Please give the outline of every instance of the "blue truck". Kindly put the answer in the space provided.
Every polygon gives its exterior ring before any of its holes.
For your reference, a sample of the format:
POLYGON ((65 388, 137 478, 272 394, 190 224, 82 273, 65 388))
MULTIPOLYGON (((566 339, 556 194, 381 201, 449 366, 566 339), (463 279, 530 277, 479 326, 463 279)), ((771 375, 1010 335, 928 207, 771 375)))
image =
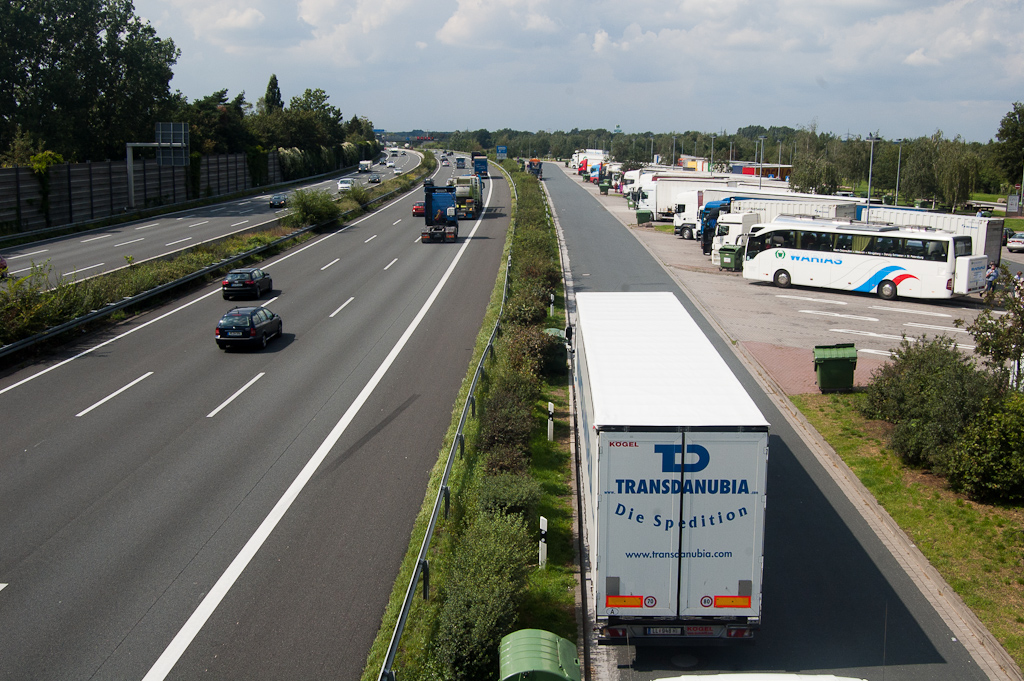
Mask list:
POLYGON ((456 186, 436 186, 431 183, 424 183, 424 225, 421 232, 421 241, 425 242, 438 240, 446 242, 455 242, 458 237, 458 222, 456 202, 456 186))
POLYGON ((698 213, 700 226, 698 232, 698 237, 701 241, 703 255, 710 255, 712 252, 712 247, 716 229, 717 219, 721 213, 729 213, 732 197, 717 201, 713 201, 706 203, 700 208, 698 213))
POLYGON ((481 152, 471 152, 474 174, 481 178, 485 178, 488 177, 488 168, 486 155, 481 152))

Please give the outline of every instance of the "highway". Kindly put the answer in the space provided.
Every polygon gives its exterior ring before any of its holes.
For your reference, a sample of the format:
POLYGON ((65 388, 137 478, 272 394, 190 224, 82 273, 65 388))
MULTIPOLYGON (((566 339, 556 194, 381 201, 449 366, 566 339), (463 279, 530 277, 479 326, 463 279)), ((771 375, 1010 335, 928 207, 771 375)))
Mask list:
MULTIPOLYGON (((670 291, 676 295, 709 337, 771 424, 766 516, 762 628, 754 646, 677 648, 602 647, 591 652, 605 679, 646 680, 676 676, 687 670, 701 673, 758 671, 820 673, 887 681, 986 679, 985 675, 885 545, 870 528, 729 345, 667 271, 620 222, 607 212, 576 180, 548 164, 543 175, 564 235, 574 291, 670 291)), ((779 292, 769 287, 762 289, 728 276, 725 293, 716 284, 703 287, 716 311, 723 311, 736 327, 759 322, 756 315, 770 316, 776 307, 789 304, 803 310, 809 303, 784 299, 770 308, 766 299, 779 292)), ((820 292, 792 291, 790 295, 821 298, 820 292)), ((665 352, 686 352, 665 339, 665 352)), ((802 315, 834 326, 836 320, 802 315)), ((774 325, 785 326, 788 318, 781 315, 774 325)), ((700 390, 702 386, 679 386, 685 390, 700 390)), ((874 305, 874 301, 857 299, 853 302, 874 305)))
MULTIPOLYGON (((380 210, 274 258, 263 266, 273 275, 275 290, 261 302, 282 316, 285 334, 263 351, 225 353, 214 345, 213 326, 232 304, 222 300, 219 284, 80 341, 55 355, 0 375, 0 409, 5 415, 0 450, 0 631, 0 679, 358 678, 386 604, 466 369, 501 260, 510 207, 509 186, 498 176, 486 181, 486 217, 462 226, 458 244, 419 243, 420 220, 410 217, 416 191, 380 210)), ((435 180, 443 182, 450 170, 442 167, 435 180)))
MULTIPOLYGON (((23 276, 29 272, 33 264, 50 266, 51 281, 56 281, 59 276, 73 277, 79 280, 126 267, 130 260, 136 263, 167 256, 233 234, 275 224, 278 219, 289 212, 290 208, 270 208, 269 203, 270 196, 280 193, 289 197, 297 189, 318 189, 337 194, 337 181, 342 178, 349 178, 365 185, 369 173, 347 172, 334 177, 294 186, 286 190, 273 190, 241 199, 170 213, 157 217, 55 238, 2 250, 12 276, 23 276)), ((419 155, 411 152, 406 155, 386 159, 395 163, 394 169, 374 164, 373 169, 385 181, 413 169, 419 164, 419 155)))

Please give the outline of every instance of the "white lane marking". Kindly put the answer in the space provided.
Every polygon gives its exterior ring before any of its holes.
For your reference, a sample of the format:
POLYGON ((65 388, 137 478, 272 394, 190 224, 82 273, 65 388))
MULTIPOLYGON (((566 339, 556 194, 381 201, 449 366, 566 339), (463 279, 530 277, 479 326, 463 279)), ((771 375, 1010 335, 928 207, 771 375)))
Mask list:
POLYGON ((238 214, 238 216, 244 215, 252 212, 253 209, 250 208, 243 211, 239 211, 238 214))
POLYGON ((903 325, 909 327, 936 330, 957 333, 970 333, 968 330, 961 328, 932 325, 910 322, 908 322, 903 325))
POLYGON ((229 225, 232 227, 236 227, 246 223, 250 221, 246 220, 243 220, 243 221, 229 225))
POLYGON ((263 307, 265 307, 273 303, 278 299, 279 299, 279 296, 276 296, 269 299, 260 305, 263 307))
POLYGON ((24 272, 29 271, 33 268, 29 267, 28 268, 24 268, 17 270, 13 270, 8 273, 10 274, 18 274, 24 272))
POLYGON ((225 209, 228 206, 222 206, 222 207, 211 209, 211 212, 217 212, 225 209))
POLYGON ((176 218, 178 220, 194 219, 197 216, 193 215, 188 215, 190 216, 184 216, 176 218))
POLYGON ((218 413, 232 402, 243 393, 257 381, 265 375, 265 372, 260 372, 215 409, 208 414, 207 413, 207 418, 212 418, 218 413))
POLYGON ((898 312, 908 314, 912 314, 938 317, 951 318, 953 315, 942 313, 916 310, 912 310, 892 307, 878 306, 870 306, 870 309, 898 312))
MULTIPOLYGON (((855 335, 859 335, 877 338, 900 341, 906 337, 901 335, 885 334, 863 331, 847 329, 828 329, 832 332, 855 335)), ((957 343, 956 347, 966 350, 974 350, 976 346, 957 343)))
POLYGON ((860 353, 878 355, 887 356, 887 357, 892 355, 892 353, 887 351, 878 350, 870 349, 858 349, 857 352, 860 353))
MULTIPOLYGON (((457 266, 482 222, 482 217, 476 223, 446 271, 414 319, 371 378, 271 511, 185 623, 144 677, 142 681, 162 681, 167 676, 230 589, 294 502, 375 389, 426 315, 457 266)), ((492 188, 485 199, 485 207, 491 198, 492 188)))
POLYGON ((342 305, 329 315, 329 318, 332 318, 336 315, 355 299, 353 297, 349 297, 342 305))
POLYGON ((80 417, 88 413, 127 390, 139 383, 153 374, 154 372, 150 371, 102 399, 91 406, 75 415, 76 417, 80 417))
POLYGON ((384 269, 385 271, 389 269, 391 266, 397 262, 398 258, 394 258, 384 269))
POLYGON ((170 246, 185 242, 192 239, 191 235, 190 237, 186 237, 182 239, 178 240, 165 244, 165 246, 170 246))
POLYGON ((244 200, 246 201, 241 201, 236 204, 237 205, 246 205, 250 203, 252 201, 248 200, 244 200))
POLYGON ((320 268, 320 272, 325 270, 340 260, 340 258, 337 258, 320 268))
POLYGON ((0 583, 0 591, 2 591, 8 584, 6 583, 0 583))
POLYGON ((108 238, 113 236, 111 233, 102 235, 83 240, 82 239, 81 243, 86 243, 102 239, 108 238))
POLYGON ((144 236, 139 238, 135 239, 124 242, 119 243, 114 245, 114 247, 118 247, 126 245, 133 243, 139 242, 144 240, 144 236))
POLYGON ((780 298, 806 301, 842 305, 847 305, 847 302, 827 299, 819 299, 810 297, 781 294, 776 294, 776 297, 780 298))
POLYGON ((376 236, 378 235, 374 235, 364 241, 364 243, 367 243, 372 240, 378 237, 376 236))
POLYGON ((6 259, 10 260, 14 260, 20 258, 29 257, 47 252, 50 249, 43 249, 29 253, 18 255, 10 256, 6 259))
POLYGON ((74 273, 82 272, 88 270, 98 268, 104 266, 105 263, 100 263, 95 265, 74 269, 74 273))
POLYGON ((158 322, 211 296, 222 293, 220 287, 170 311, 129 330, 124 333, 107 340, 83 351, 69 358, 40 371, 17 382, 5 388, 0 389, 0 394, 3 394, 44 375, 75 360, 90 354, 103 347, 158 322))
POLYGON ((402 220, 400 217, 399 219, 394 222, 393 221, 393 226, 398 224, 398 223, 402 221, 402 220))
POLYGON ((145 225, 134 228, 137 230, 140 230, 155 226, 156 226, 160 223, 156 222, 152 223, 145 225))
POLYGON ((871 321, 875 322, 880 321, 876 318, 838 313, 826 311, 806 310, 799 310, 800 313, 832 317, 865 321, 871 321))
POLYGON ((420 242, 422 238, 422 236, 418 236, 414 241, 414 243, 420 242))
POLYGON ((188 226, 190 228, 206 224, 210 221, 209 220, 205 220, 200 222, 192 224, 188 226))

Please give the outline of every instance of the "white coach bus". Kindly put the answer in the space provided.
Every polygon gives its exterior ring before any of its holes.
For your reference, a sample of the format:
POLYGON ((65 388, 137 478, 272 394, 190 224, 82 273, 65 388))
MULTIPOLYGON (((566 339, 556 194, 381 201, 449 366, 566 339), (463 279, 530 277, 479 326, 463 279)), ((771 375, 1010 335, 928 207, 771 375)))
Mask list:
POLYGON ((773 282, 782 289, 794 285, 873 293, 888 301, 897 297, 941 299, 981 292, 985 284, 986 256, 972 256, 972 240, 970 236, 957 235, 928 228, 918 228, 806 217, 780 216, 774 222, 754 226, 746 246, 743 276, 747 279, 773 282))

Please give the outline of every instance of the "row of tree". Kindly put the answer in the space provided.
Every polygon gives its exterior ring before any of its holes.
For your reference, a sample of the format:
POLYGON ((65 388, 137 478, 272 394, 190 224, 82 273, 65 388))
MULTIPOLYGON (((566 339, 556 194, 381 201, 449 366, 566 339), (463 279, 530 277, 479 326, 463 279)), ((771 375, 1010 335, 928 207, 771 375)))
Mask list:
POLYGON ((457 131, 448 135, 443 144, 462 150, 489 150, 500 144, 508 147, 509 155, 520 157, 536 156, 567 158, 578 148, 602 148, 610 151, 614 159, 636 167, 652 161, 656 155, 664 159, 688 155, 713 159, 715 169, 726 172, 731 161, 762 162, 767 166, 783 165, 782 175, 789 178, 793 189, 834 195, 841 187, 856 187, 868 179, 870 165, 873 190, 894 195, 898 185, 901 198, 933 198, 952 207, 965 201, 972 192, 1008 193, 1021 178, 1024 161, 1024 104, 1016 102, 1001 122, 995 141, 968 143, 958 136, 948 140, 940 130, 931 136, 894 141, 820 133, 813 124, 804 128, 749 126, 738 129, 735 134, 689 131, 682 133, 624 133, 600 129, 575 129, 565 132, 498 130, 457 131))
POLYGON ((0 165, 30 165, 30 159, 45 150, 67 161, 124 159, 126 142, 153 142, 156 121, 188 122, 192 152, 223 153, 279 148, 314 149, 373 139, 372 122, 354 115, 347 123, 322 89, 308 89, 285 106, 276 76, 271 76, 266 94, 254 105, 246 101, 244 92, 230 99, 226 88, 191 102, 179 92, 171 92, 170 83, 180 51, 171 39, 161 39, 152 26, 135 15, 132 0, 24 0, 0 3, 0 22, 5 36, 0 41, 0 165))

